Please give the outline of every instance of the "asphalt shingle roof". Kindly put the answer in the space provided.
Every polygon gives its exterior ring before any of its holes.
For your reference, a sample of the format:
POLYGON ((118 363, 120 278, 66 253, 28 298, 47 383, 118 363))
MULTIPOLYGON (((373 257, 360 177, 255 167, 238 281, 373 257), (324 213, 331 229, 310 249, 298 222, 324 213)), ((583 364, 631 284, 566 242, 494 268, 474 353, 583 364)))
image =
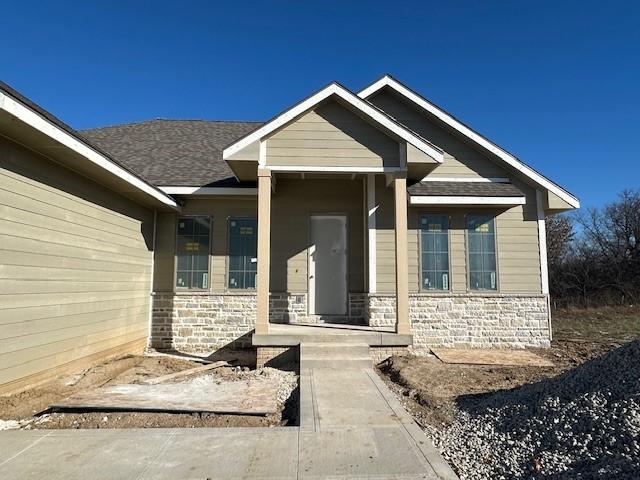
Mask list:
POLYGON ((126 165, 151 184, 158 186, 236 186, 238 183, 229 167, 222 157, 222 152, 225 147, 263 124, 259 122, 211 121, 195 120, 164 120, 160 119, 136 123, 119 125, 80 131, 83 136, 122 163, 126 165))
POLYGON ((524 193, 514 185, 510 183, 486 182, 461 182, 439 181, 431 181, 427 182, 422 182, 411 185, 408 189, 409 194, 415 196, 473 196, 496 197, 519 197, 524 196, 524 193))

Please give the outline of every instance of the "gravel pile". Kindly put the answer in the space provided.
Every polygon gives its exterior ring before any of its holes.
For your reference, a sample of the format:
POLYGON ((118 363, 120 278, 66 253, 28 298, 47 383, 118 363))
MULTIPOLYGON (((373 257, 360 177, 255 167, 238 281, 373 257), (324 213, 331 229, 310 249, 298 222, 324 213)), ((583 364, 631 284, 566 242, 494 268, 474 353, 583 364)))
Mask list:
POLYGON ((442 429, 425 426, 437 446, 456 469, 462 479, 508 479, 515 478, 550 479, 597 478, 640 479, 640 340, 636 340, 554 378, 512 389, 485 395, 459 398, 455 421, 442 429))

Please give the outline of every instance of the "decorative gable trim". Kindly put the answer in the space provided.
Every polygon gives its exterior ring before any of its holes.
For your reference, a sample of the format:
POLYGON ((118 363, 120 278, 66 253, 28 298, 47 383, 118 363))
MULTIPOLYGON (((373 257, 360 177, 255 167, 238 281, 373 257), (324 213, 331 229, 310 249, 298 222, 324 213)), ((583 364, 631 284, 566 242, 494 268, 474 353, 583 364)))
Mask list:
MULTIPOLYGON (((321 90, 272 119, 264 125, 223 150, 223 159, 228 160, 233 155, 254 142, 259 141, 271 133, 294 120, 300 115, 311 109, 329 97, 334 96, 349 104, 370 120, 401 138, 432 158, 438 163, 442 163, 444 159, 444 154, 443 150, 429 142, 394 120, 388 115, 346 89, 342 86, 334 82, 321 90)), ((263 158, 261 155, 261 163, 263 158)))

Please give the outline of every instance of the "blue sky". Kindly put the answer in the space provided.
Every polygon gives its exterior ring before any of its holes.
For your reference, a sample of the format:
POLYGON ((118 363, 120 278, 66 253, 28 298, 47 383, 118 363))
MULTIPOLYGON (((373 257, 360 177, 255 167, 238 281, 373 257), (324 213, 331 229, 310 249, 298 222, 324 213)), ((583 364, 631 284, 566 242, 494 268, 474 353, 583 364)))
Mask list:
POLYGON ((622 188, 640 188, 640 157, 637 144, 640 140, 640 2, 487 2, 317 1, 156 2, 112 1, 8 2, 1 10, 16 20, 2 22, 3 49, 0 64, 0 78, 78 129, 156 118, 183 118, 245 120, 265 120, 334 79, 355 91, 388 72, 579 196, 586 207, 613 200, 622 188))

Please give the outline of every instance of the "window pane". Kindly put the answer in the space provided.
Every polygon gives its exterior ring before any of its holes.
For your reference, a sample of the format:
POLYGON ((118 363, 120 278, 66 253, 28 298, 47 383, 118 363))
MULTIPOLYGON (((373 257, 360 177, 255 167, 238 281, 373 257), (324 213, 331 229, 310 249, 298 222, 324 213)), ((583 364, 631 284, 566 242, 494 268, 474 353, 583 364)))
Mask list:
POLYGON ((482 271, 482 264, 483 266, 482 258, 482 254, 470 253, 469 256, 469 268, 471 272, 478 272, 482 271))
POLYGON ((177 239, 176 243, 177 249, 177 265, 176 286, 179 288, 208 288, 208 266, 210 246, 210 219, 207 217, 183 217, 178 219, 177 239))
POLYGON ((437 234, 434 239, 434 245, 435 251, 440 252, 447 252, 448 250, 448 238, 447 234, 437 234))
POLYGON ((497 276, 495 248, 495 221, 493 217, 489 215, 467 215, 467 228, 469 268, 469 285, 470 289, 479 289, 493 290, 497 289, 497 276))
POLYGON ((482 274, 477 272, 471 272, 470 275, 470 288, 473 289, 482 289, 482 274))
POLYGON ((448 257, 448 253, 444 252, 446 253, 436 253, 435 256, 435 269, 441 271, 445 271, 445 273, 448 269, 449 262, 448 257))
POLYGON ((435 289, 436 285, 435 272, 431 271, 423 271, 423 287, 426 289, 435 289))
POLYGON ((429 214, 421 217, 421 234, 422 270, 422 288, 432 290, 449 290, 448 225, 448 217, 445 215, 429 214))
POLYGON ((257 223, 256 219, 249 219, 231 218, 229 221, 229 282, 228 287, 231 289, 251 289, 255 288, 255 280, 257 265, 256 259, 257 251, 257 223))

